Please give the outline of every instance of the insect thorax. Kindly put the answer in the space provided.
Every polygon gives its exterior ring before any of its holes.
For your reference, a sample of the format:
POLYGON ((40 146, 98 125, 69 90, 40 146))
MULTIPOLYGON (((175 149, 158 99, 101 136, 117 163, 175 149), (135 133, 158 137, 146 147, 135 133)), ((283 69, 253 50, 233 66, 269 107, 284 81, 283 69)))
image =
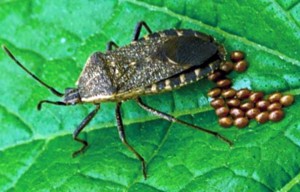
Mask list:
POLYGON ((219 67, 224 58, 225 52, 223 47, 216 43, 210 36, 190 30, 183 30, 179 31, 173 30, 170 30, 152 34, 121 48, 105 53, 96 52, 89 58, 83 71, 78 81, 78 90, 83 102, 119 101, 134 98, 141 95, 157 93, 171 90, 193 82, 202 78, 210 73, 219 67))

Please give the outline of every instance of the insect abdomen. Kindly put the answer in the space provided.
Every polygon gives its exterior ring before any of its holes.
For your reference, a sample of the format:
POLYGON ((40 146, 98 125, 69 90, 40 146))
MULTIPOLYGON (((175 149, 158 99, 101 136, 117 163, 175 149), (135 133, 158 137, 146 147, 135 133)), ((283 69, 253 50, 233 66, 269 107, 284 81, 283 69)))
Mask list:
POLYGON ((179 74, 164 80, 162 80, 158 82, 146 87, 145 92, 147 94, 151 94, 169 91, 175 89, 176 89, 199 80, 207 76, 212 73, 213 73, 214 70, 218 69, 220 65, 220 61, 216 61, 211 63, 203 68, 198 68, 182 73, 179 74))
MULTIPOLYGON (((223 47, 214 41, 212 37, 201 33, 190 30, 184 30, 178 31, 172 30, 168 30, 157 34, 159 35, 164 34, 168 35, 170 34, 174 35, 176 31, 178 37, 172 38, 166 41, 162 47, 161 53, 162 51, 167 58, 169 63, 176 64, 186 66, 187 69, 179 73, 162 80, 161 80, 146 87, 145 93, 148 94, 163 92, 175 89, 181 87, 185 85, 199 80, 207 76, 215 70, 219 68, 221 64, 224 59, 225 52, 223 47)), ((158 35, 150 35, 155 37, 158 35)))

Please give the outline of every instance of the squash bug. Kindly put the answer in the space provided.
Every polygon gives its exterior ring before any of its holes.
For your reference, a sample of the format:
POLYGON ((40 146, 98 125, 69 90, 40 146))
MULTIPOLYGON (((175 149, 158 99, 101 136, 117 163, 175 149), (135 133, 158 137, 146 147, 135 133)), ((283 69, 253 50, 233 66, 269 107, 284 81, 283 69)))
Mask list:
POLYGON ((219 69, 224 62, 226 53, 224 47, 215 41, 213 37, 193 30, 184 29, 180 30, 171 29, 153 33, 149 27, 145 22, 141 21, 136 26, 133 39, 129 45, 122 47, 111 41, 107 45, 107 49, 106 53, 96 52, 89 57, 81 74, 76 84, 77 88, 66 88, 65 93, 61 93, 41 80, 22 65, 8 49, 4 45, 3 48, 10 58, 34 79, 47 88, 54 94, 60 97, 64 97, 62 101, 55 101, 43 100, 38 103, 37 107, 40 111, 42 104, 46 103, 63 106, 87 103, 91 103, 95 105, 95 109, 83 120, 73 133, 73 139, 82 144, 81 148, 73 153, 73 157, 85 151, 89 142, 78 137, 80 133, 93 118, 100 108, 101 102, 111 101, 116 102, 115 114, 119 136, 124 145, 139 159, 142 165, 142 172, 145 180, 147 176, 146 171, 146 166, 144 158, 127 142, 121 116, 120 109, 123 102, 130 99, 134 99, 141 108, 159 117, 168 121, 178 123, 202 131, 215 136, 225 142, 231 145, 231 141, 218 133, 189 123, 176 118, 168 114, 155 109, 145 104, 142 100, 140 96, 160 93, 173 90, 196 81, 211 74, 214 70, 219 69), (146 37, 139 38, 143 26, 149 34, 146 37))

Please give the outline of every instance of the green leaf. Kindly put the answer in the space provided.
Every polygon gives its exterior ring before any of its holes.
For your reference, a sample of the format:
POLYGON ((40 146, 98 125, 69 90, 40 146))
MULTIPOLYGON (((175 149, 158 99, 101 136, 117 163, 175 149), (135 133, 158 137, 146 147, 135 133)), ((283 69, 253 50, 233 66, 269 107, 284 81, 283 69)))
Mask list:
POLYGON ((0 4, 0 44, 4 44, 36 75, 59 90, 69 87, 73 87, 89 55, 96 50, 104 51, 107 42, 113 40, 119 45, 124 45, 130 42, 135 24, 144 19, 154 31, 172 28, 189 28, 211 34, 230 51, 239 49, 245 51, 250 65, 246 73, 231 75, 235 88, 248 88, 269 93, 277 91, 294 94, 296 101, 293 105, 285 109, 285 118, 277 123, 260 124, 253 122, 245 129, 223 129, 219 126, 213 110, 210 106, 206 93, 213 85, 205 79, 179 90, 158 95, 142 97, 147 104, 184 120, 218 132, 233 140, 235 145, 231 148, 210 135, 159 119, 140 109, 134 101, 128 101, 121 107, 128 140, 143 156, 147 163, 148 179, 144 180, 141 171, 140 163, 131 152, 127 150, 118 137, 114 114, 115 103, 103 103, 97 116, 80 135, 91 143, 88 150, 77 158, 72 158, 70 154, 82 146, 71 139, 75 128, 93 108, 91 104, 67 107, 44 105, 40 113, 35 109, 39 100, 60 100, 27 75, 0 50, 1 71, 0 82, 0 191, 281 191, 300 191, 300 122, 299 118, 300 80, 300 4, 298 0, 212 1, 202 1, 198 0, 180 1, 167 0, 161 1, 137 0, 102 1, 2 0, 0 4))

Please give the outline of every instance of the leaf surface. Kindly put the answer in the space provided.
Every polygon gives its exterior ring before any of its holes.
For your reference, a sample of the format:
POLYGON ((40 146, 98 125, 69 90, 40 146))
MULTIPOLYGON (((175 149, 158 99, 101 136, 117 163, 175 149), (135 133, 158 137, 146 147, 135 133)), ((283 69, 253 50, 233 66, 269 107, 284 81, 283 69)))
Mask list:
POLYGON ((132 37, 135 24, 141 20, 146 21, 153 31, 157 31, 172 28, 189 28, 211 34, 230 51, 239 50, 246 52, 250 65, 246 73, 229 75, 234 81, 234 88, 248 88, 269 93, 277 91, 294 94, 296 102, 285 110, 285 118, 278 123, 259 124, 252 121, 247 128, 240 130, 234 128, 224 129, 219 126, 206 94, 213 84, 206 80, 202 80, 179 90, 158 95, 143 97, 144 101, 149 105, 184 120, 218 132, 233 140, 235 145, 231 148, 212 136, 175 124, 167 122, 145 112, 132 100, 123 104, 122 111, 128 140, 143 156, 147 162, 148 180, 143 179, 139 162, 131 152, 126 149, 118 138, 114 114, 115 103, 103 103, 97 116, 80 135, 89 141, 90 145, 85 153, 76 158, 71 157, 72 152, 81 147, 71 139, 74 129, 92 109, 93 105, 85 105, 65 107, 45 105, 39 113, 36 109, 37 102, 44 99, 55 101, 61 99, 54 96, 30 78, 0 50, 1 71, 0 82, 1 91, 0 104, 0 191, 196 191, 300 191, 300 122, 299 118, 300 80, 300 4, 298 0, 212 1, 191 0, 187 1, 158 0, 154 1, 147 0, 141 1, 132 0, 108 1, 59 1, 43 0, 35 1, 6 0, 0 2, 0 44, 4 44, 36 75, 60 91, 68 87, 73 87, 89 55, 95 51, 104 51, 107 42, 112 40, 121 46, 129 43, 132 37))

